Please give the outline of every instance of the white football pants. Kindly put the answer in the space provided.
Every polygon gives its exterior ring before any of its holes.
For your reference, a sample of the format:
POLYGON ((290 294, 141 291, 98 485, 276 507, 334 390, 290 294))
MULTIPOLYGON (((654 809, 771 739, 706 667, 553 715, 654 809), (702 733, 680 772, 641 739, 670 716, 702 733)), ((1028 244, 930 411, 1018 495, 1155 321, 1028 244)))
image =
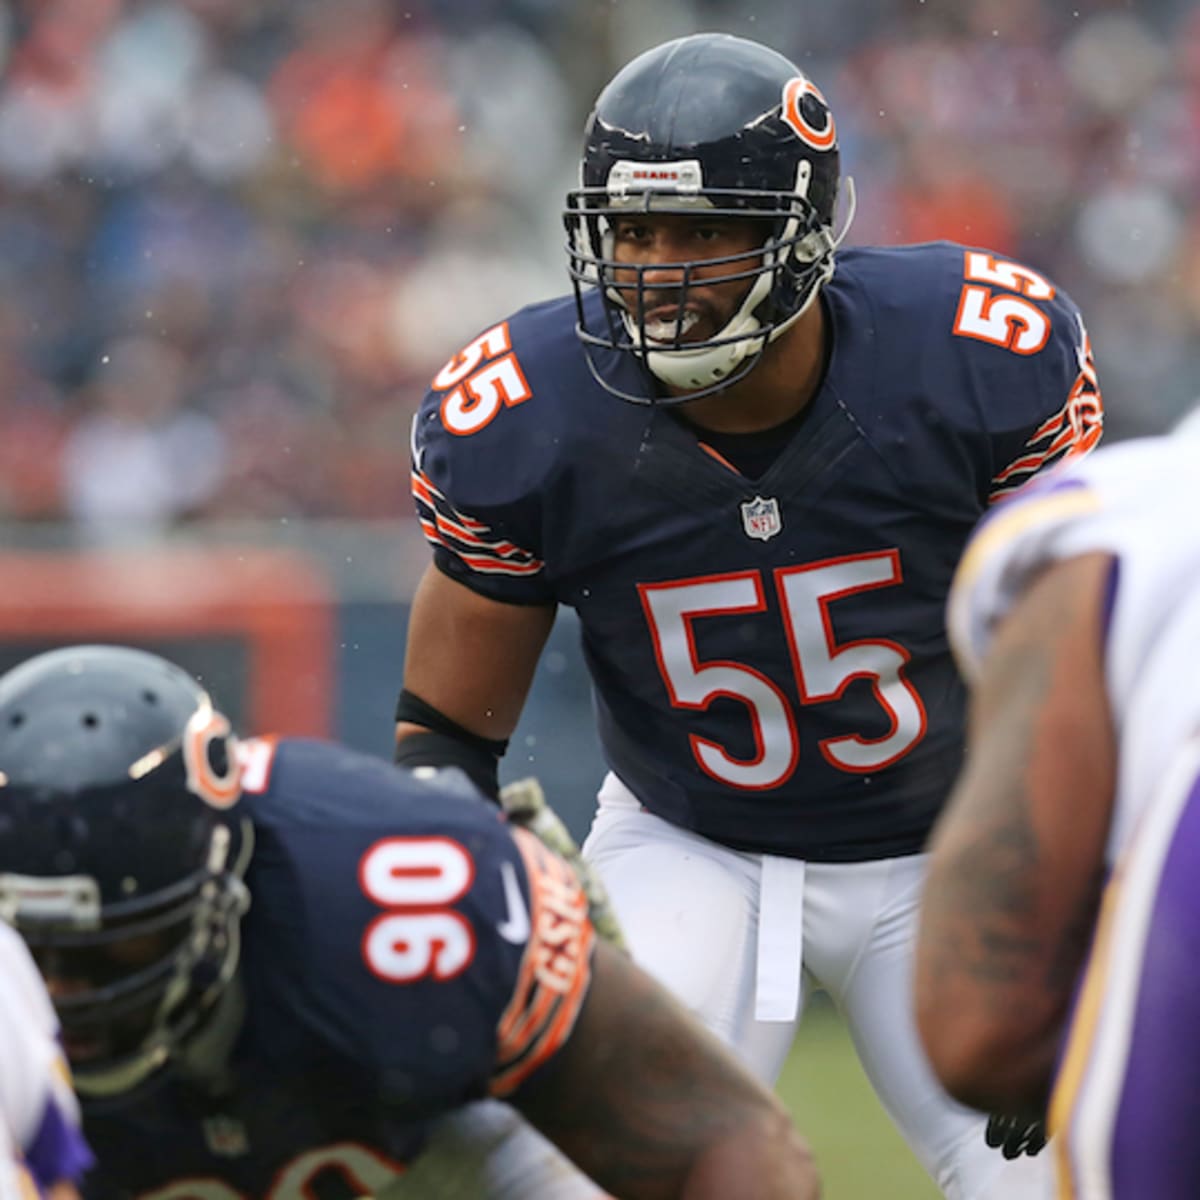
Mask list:
POLYGON ((844 1017, 864 1070, 887 1112, 947 1200, 982 1200, 993 1195, 1020 1200, 1043 1196, 1049 1154, 1009 1162, 984 1142, 985 1118, 951 1100, 934 1078, 918 1040, 912 1009, 911 968, 919 891, 924 873, 924 855, 847 864, 826 864, 736 851, 678 828, 648 812, 612 773, 601 787, 599 808, 582 850, 604 881, 635 960, 691 1007, 765 1081, 774 1086, 791 1046, 808 992, 815 986, 827 991, 844 1017))

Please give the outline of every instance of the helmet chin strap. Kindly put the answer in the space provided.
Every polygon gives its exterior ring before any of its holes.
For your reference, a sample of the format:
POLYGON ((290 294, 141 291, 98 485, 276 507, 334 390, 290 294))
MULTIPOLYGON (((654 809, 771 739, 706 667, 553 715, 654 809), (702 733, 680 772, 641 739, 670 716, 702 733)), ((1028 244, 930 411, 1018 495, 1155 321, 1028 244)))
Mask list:
POLYGON ((125 1095, 147 1081, 170 1062, 177 1062, 180 1075, 210 1091, 220 1090, 227 1083, 229 1057, 243 1022, 245 1011, 245 998, 236 972, 193 1034, 185 1038, 180 1046, 174 1047, 165 1029, 158 1030, 135 1052, 119 1060, 97 1068, 72 1068, 72 1083, 81 1097, 99 1100, 125 1095))
POLYGON ((770 285, 769 275, 760 276, 731 319, 715 336, 725 344, 694 349, 651 349, 649 340, 642 338, 638 324, 627 312, 621 315, 633 345, 645 350, 646 363, 652 373, 663 383, 686 391, 709 387, 732 375, 748 356, 762 354, 767 344, 782 335, 811 307, 820 289, 833 276, 834 254, 846 237, 856 211, 856 191, 851 176, 844 179, 849 211, 840 231, 835 236, 825 226, 805 239, 819 243, 813 258, 825 257, 825 265, 816 278, 804 302, 797 311, 766 334, 759 333, 762 323, 752 314, 765 297, 770 285))
POLYGON ((748 354, 762 352, 768 339, 759 332, 761 324, 752 314, 765 297, 770 285, 769 276, 762 276, 755 282, 743 303, 717 336, 738 339, 722 345, 693 349, 648 350, 653 343, 648 339, 643 339, 635 321, 627 314, 624 319, 633 343, 646 350, 645 357, 647 365, 657 378, 668 385, 688 390, 709 386, 731 375, 748 354))
POLYGON ((83 1098, 107 1098, 130 1091, 167 1063, 170 1056, 170 1050, 165 1031, 157 1030, 137 1051, 116 1061, 91 1069, 79 1066, 72 1066, 72 1081, 75 1089, 83 1098))

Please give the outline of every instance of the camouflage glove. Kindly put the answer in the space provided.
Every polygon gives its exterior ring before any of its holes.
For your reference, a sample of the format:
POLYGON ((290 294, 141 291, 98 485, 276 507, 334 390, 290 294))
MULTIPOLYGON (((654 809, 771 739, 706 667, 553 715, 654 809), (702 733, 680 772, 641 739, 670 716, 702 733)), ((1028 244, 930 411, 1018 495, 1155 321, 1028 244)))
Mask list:
POLYGON ((1005 1159, 1015 1159, 1024 1153, 1033 1156, 1037 1155, 1046 1144, 1046 1131, 1044 1121, 1039 1118, 994 1114, 989 1117, 984 1135, 988 1146, 1000 1149, 1005 1159))
POLYGON ((627 950, 622 932, 605 889, 596 872, 583 858, 577 845, 561 819, 547 803, 540 784, 533 776, 509 783, 500 789, 499 797, 501 806, 511 821, 529 830, 573 868, 588 899, 590 916, 597 933, 607 941, 623 950, 627 950))

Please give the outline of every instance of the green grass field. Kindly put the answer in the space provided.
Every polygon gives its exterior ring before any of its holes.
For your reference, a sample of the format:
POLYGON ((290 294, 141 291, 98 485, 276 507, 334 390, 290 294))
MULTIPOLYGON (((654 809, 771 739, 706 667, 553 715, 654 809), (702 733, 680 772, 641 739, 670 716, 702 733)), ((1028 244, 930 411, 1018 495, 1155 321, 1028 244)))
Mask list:
POLYGON ((832 1008, 820 1000, 810 1007, 777 1088, 813 1148, 823 1179, 825 1196, 830 1200, 938 1200, 940 1194, 914 1158, 879 1105, 860 1067, 843 1025, 832 1008))

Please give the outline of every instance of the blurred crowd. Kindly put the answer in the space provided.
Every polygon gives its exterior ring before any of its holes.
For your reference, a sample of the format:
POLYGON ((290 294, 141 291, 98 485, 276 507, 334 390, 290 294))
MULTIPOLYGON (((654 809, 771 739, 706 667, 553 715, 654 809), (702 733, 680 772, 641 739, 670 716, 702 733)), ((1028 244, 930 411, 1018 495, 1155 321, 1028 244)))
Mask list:
POLYGON ((407 425, 433 371, 483 324, 517 305, 566 290, 560 212, 590 101, 618 65, 655 41, 704 28, 757 37, 799 61, 831 101, 860 204, 849 241, 891 243, 948 237, 1010 253, 1049 274, 1079 302, 1090 325, 1114 437, 1162 429, 1200 394, 1200 12, 1188 1, 1017 0, 364 0, 10 0, 0 12, 0 521, 69 520, 97 541, 208 518, 408 518, 407 425))

